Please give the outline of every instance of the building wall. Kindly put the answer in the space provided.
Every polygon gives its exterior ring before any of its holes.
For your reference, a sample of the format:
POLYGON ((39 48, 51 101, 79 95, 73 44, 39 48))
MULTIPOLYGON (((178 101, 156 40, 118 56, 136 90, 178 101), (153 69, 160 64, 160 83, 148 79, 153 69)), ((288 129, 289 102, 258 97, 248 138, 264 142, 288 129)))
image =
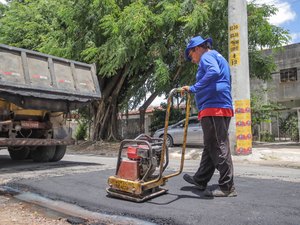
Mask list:
MULTIPOLYGON (((139 114, 130 114, 129 113, 127 121, 125 115, 122 116, 119 121, 119 128, 120 136, 124 139, 126 138, 133 139, 139 135, 140 133, 139 124, 140 118, 139 114)), ((150 135, 151 135, 149 128, 149 127, 151 123, 151 119, 152 113, 146 113, 145 116, 145 124, 144 126, 145 130, 145 134, 150 135)))
MULTIPOLYGON (((273 80, 268 82, 267 81, 267 86, 271 91, 268 96, 269 99, 277 102, 281 103, 287 107, 291 108, 295 108, 300 107, 300 43, 294 44, 283 47, 283 51, 276 52, 274 56, 275 62, 277 66, 277 70, 272 74, 273 80), (280 78, 280 71, 285 70, 292 68, 296 68, 297 74, 297 80, 293 81, 287 80, 286 82, 282 82, 280 78)), ((272 50, 267 50, 264 52, 268 55, 272 53, 272 50)))
MULTIPOLYGON (((300 107, 300 43, 292 44, 293 45, 284 46, 282 51, 266 50, 263 52, 267 55, 274 53, 273 55, 277 68, 272 74, 272 80, 266 82, 256 79, 251 79, 250 82, 251 92, 262 93, 264 101, 270 101, 279 103, 289 109, 282 112, 278 112, 279 116, 283 116, 291 112, 299 111, 300 107), (297 79, 283 79, 284 72, 292 68, 296 71, 297 79), (261 90, 269 90, 266 92, 261 92, 261 90)), ((273 120, 271 124, 262 124, 261 126, 262 130, 268 130, 276 136, 280 133, 278 126, 278 119, 273 120)), ((298 125, 300 130, 300 118, 298 112, 298 125)))

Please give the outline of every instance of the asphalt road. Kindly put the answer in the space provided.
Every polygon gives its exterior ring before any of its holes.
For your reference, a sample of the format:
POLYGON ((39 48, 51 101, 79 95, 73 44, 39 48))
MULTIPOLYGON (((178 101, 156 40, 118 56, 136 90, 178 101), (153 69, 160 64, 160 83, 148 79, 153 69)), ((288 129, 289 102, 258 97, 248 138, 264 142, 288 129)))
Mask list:
MULTIPOLYGON (((81 157, 69 156, 63 161, 52 164, 39 164, 26 162, 22 165, 13 165, 13 172, 10 168, 6 158, 1 157, 0 179, 10 175, 17 176, 25 166, 25 176, 21 179, 13 179, 5 185, 15 188, 39 194, 45 197, 78 205, 88 210, 110 214, 133 217, 149 222, 160 224, 184 224, 227 225, 253 224, 280 225, 285 224, 298 225, 300 221, 300 193, 299 184, 300 170, 287 168, 267 167, 255 165, 235 165, 236 176, 235 180, 238 196, 233 198, 220 198, 208 199, 196 188, 188 184, 182 179, 182 175, 170 179, 165 187, 169 190, 168 193, 143 203, 135 203, 108 197, 105 190, 107 186, 107 178, 114 173, 113 166, 115 160, 110 158, 86 156, 81 157)), ((198 166, 198 161, 191 161, 186 162, 186 171, 192 171, 198 166)), ((211 184, 217 183, 218 177, 215 173, 211 184)))

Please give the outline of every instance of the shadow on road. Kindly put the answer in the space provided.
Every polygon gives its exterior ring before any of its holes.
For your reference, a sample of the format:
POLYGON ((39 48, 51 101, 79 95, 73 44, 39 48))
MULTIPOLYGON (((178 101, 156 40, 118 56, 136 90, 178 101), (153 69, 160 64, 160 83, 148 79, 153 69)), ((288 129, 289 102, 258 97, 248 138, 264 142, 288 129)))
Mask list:
POLYGON ((11 160, 9 156, 1 155, 0 158, 0 169, 1 173, 4 172, 7 174, 10 173, 14 173, 18 171, 23 171, 21 172, 30 171, 39 171, 52 169, 59 168, 64 168, 78 166, 98 166, 105 165, 100 163, 84 162, 78 162, 66 161, 62 160, 58 162, 50 162, 42 163, 34 162, 30 159, 26 160, 18 161, 11 160))
POLYGON ((173 202, 177 201, 181 199, 199 199, 210 200, 214 199, 213 197, 209 197, 205 196, 203 191, 200 191, 197 187, 193 186, 185 186, 180 189, 182 191, 186 191, 191 192, 195 195, 181 194, 174 194, 167 192, 167 195, 170 196, 174 196, 175 198, 166 202, 155 202, 155 199, 148 202, 149 204, 160 205, 167 205, 173 202))

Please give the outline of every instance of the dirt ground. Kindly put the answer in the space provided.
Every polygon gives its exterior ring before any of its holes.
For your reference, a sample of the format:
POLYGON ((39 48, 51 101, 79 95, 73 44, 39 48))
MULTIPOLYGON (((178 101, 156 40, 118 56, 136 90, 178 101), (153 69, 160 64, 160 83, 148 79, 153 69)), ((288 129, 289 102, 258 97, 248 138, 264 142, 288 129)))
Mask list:
MULTIPOLYGON (((74 217, 66 216, 65 215, 61 216, 56 212, 43 208, 39 206, 29 204, 25 202, 20 201, 8 195, 0 195, 0 225, 68 225, 72 224, 81 225, 93 225, 116 224, 108 219, 104 219, 100 221, 96 220, 88 220, 74 217)), ((128 225, 128 223, 119 223, 116 225, 128 225)))
POLYGON ((3 225, 65 225, 70 224, 65 218, 61 218, 56 216, 45 215, 43 210, 39 208, 17 200, 8 195, 0 195, 0 224, 3 225))
POLYGON ((106 142, 100 141, 96 142, 90 141, 83 141, 85 142, 80 142, 75 145, 71 146, 68 146, 67 152, 70 154, 90 154, 104 156, 112 157, 117 156, 120 146, 120 142, 106 142))

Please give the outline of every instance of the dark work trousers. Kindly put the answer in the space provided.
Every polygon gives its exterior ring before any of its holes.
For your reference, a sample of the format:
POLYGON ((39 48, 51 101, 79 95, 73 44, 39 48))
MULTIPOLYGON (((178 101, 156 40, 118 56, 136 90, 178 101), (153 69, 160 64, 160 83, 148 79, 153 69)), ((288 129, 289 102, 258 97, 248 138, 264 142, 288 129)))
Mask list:
POLYGON ((233 165, 230 150, 229 143, 228 130, 231 118, 229 117, 219 117, 211 116, 209 117, 204 117, 201 119, 201 123, 204 135, 204 149, 203 151, 199 169, 194 176, 194 180, 198 183, 205 186, 207 185, 214 173, 216 168, 220 173, 219 184, 221 190, 228 191, 234 189, 233 174, 233 165))

